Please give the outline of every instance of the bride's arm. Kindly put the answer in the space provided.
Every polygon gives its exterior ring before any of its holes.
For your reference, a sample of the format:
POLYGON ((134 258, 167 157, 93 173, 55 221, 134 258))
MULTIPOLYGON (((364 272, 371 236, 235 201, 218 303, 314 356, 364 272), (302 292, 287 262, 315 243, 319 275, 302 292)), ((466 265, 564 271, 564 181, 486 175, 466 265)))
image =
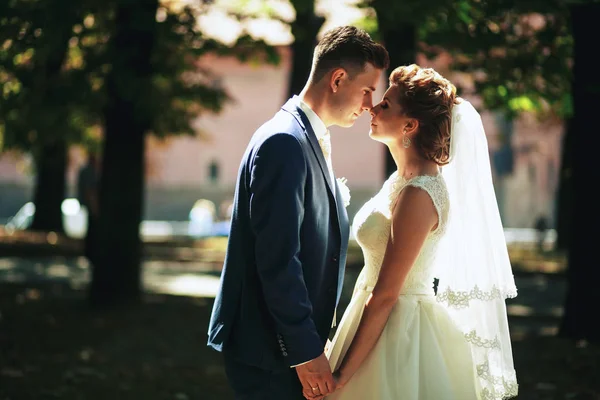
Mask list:
POLYGON ((392 309, 396 303, 407 275, 414 263, 428 234, 437 226, 438 218, 434 204, 426 191, 415 187, 409 186, 400 193, 393 211, 390 236, 377 283, 366 306, 356 334, 342 363, 338 372, 338 383, 343 386, 352 376, 376 344, 384 328, 392 309))

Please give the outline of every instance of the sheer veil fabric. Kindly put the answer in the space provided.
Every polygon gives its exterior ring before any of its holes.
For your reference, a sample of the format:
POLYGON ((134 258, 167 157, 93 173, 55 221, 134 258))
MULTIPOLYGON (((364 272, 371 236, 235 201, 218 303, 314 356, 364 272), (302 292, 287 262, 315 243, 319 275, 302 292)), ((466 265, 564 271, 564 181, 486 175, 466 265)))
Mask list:
POLYGON ((479 381, 481 399, 499 399, 515 397, 518 393, 518 386, 514 367, 505 299, 517 296, 517 291, 508 254, 504 233, 493 185, 487 141, 481 117, 471 103, 463 99, 461 103, 453 107, 450 162, 442 168, 442 175, 447 185, 450 207, 446 232, 440 241, 435 263, 436 276, 439 280, 436 299, 445 306, 469 342, 479 381))

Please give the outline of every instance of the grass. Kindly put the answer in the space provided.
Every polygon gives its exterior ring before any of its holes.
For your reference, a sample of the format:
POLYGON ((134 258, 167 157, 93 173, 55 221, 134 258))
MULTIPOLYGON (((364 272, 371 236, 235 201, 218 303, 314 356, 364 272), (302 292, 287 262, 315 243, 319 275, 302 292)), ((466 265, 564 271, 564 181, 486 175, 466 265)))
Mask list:
MULTIPOLYGON (((206 347, 206 333, 213 299, 192 297, 148 294, 138 306, 107 312, 94 312, 88 309, 85 293, 59 284, 18 284, 0 283, 0 400, 59 399, 74 400, 133 399, 154 400, 233 399, 227 384, 220 355, 206 347)), ((600 345, 577 343, 551 335, 518 334, 531 326, 532 317, 511 318, 510 325, 513 330, 513 351, 520 388, 519 400, 600 400, 600 345)), ((25 232, 9 234, 0 229, 0 254, 12 255, 80 254, 82 242, 45 233, 25 232)), ((145 257, 184 261, 201 259, 219 265, 225 250, 226 237, 202 241, 157 241, 145 244, 145 257)), ((558 280, 566 267, 566 255, 550 251, 541 252, 524 246, 510 246, 509 251, 515 273, 552 273, 558 280)), ((363 262, 360 249, 354 245, 349 248, 349 264, 359 265, 363 262)), ((547 325, 558 325, 558 318, 542 321, 547 325)))
MULTIPOLYGON (((24 231, 7 231, 0 225, 0 254, 7 256, 58 255, 76 256, 82 254, 83 248, 82 241, 53 233, 24 231)), ((226 249, 227 237, 217 237, 196 240, 188 238, 158 238, 144 243, 144 251, 146 258, 167 259, 181 261, 201 261, 213 263, 216 269, 220 268, 226 249)), ((509 253, 514 273, 563 273, 567 265, 567 256, 564 252, 549 250, 541 252, 534 247, 520 244, 508 246, 509 253)), ((348 251, 348 265, 362 265, 362 251, 356 242, 351 240, 348 251)))
MULTIPOLYGON (((224 400, 233 399, 225 378, 220 355, 206 347, 206 329, 213 299, 155 295, 147 295, 139 306, 108 312, 93 312, 87 308, 85 293, 54 284, 42 286, 5 284, 0 284, 0 400, 59 399, 102 400, 106 399, 181 400, 224 400)), ((526 337, 513 342, 513 350, 520 387, 519 399, 534 400, 600 400, 600 345, 579 346, 567 340, 555 337, 526 337)))
POLYGON ((80 399, 90 400, 113 399, 177 399, 227 399, 230 395, 220 363, 219 354, 206 348, 206 331, 211 301, 204 299, 154 295, 145 297, 141 306, 109 312, 93 312, 87 309, 83 292, 76 292, 59 285, 35 287, 4 285, 1 287, 0 356, 0 399, 80 399))

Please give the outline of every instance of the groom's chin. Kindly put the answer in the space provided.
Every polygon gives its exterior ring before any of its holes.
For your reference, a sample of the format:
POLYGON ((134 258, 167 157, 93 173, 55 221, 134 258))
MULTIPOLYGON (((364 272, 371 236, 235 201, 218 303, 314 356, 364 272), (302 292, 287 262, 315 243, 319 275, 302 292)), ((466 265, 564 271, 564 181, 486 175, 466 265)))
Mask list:
POLYGON ((353 126, 355 122, 354 120, 350 121, 343 121, 337 125, 343 128, 349 128, 353 126))

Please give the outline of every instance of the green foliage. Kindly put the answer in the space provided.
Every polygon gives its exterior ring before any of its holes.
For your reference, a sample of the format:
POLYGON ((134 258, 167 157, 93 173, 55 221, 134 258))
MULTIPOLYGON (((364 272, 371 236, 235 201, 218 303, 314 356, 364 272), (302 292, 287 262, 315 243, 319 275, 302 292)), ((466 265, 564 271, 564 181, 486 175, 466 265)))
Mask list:
POLYGON ((255 40, 247 34, 242 34, 232 46, 224 44, 203 34, 197 23, 198 15, 209 11, 209 4, 194 8, 186 7, 177 12, 162 6, 157 14, 163 16, 159 19, 157 45, 153 58, 155 99, 153 133, 159 136, 181 133, 194 134, 191 124, 192 120, 205 112, 219 112, 224 104, 231 98, 219 81, 221 77, 201 62, 201 58, 209 53, 220 56, 234 56, 244 62, 267 63, 276 63, 280 61, 276 50, 261 40, 255 40))
POLYGON ((407 0, 400 2, 393 0, 365 0, 361 7, 372 7, 380 11, 376 17, 382 30, 388 24, 412 25, 417 31, 421 49, 429 58, 448 51, 453 57, 452 69, 468 73, 475 79, 475 92, 482 96, 487 108, 501 110, 510 117, 522 112, 534 112, 541 117, 551 114, 567 118, 572 112, 570 95, 572 52, 573 43, 569 22, 568 1, 558 0, 529 0, 525 1, 503 0, 433 0, 425 2, 407 0))
POLYGON ((370 7, 381 11, 377 16, 380 25, 385 25, 402 24, 402 25, 413 24, 418 27, 429 15, 441 13, 450 6, 452 0, 432 0, 428 1, 408 0, 399 1, 389 0, 365 0, 361 7, 370 7))
POLYGON ((517 2, 504 0, 472 2, 461 0, 453 3, 446 13, 431 16, 427 23, 428 30, 422 36, 426 43, 434 46, 434 52, 442 48, 453 55, 455 69, 470 73, 475 79, 475 91, 482 96, 487 107, 504 110, 510 117, 522 112, 534 112, 541 116, 551 114, 566 118, 572 112, 569 100, 573 43, 569 23, 569 13, 566 4, 559 0, 517 2))
POLYGON ((375 12, 371 9, 368 10, 365 16, 354 22, 353 21, 353 25, 358 27, 364 30, 370 34, 373 39, 377 41, 381 41, 381 37, 379 24, 375 12))
MULTIPOLYGON (((237 19, 241 21, 253 19, 260 19, 265 18, 271 20, 276 20, 281 22, 290 23, 294 21, 283 17, 277 7, 277 3, 281 3, 281 0, 220 0, 219 4, 229 15, 237 17, 237 19)), ((290 0, 294 8, 301 11, 306 8, 314 8, 314 0, 290 0)))
MULTIPOLYGON (((85 79, 86 64, 84 59, 85 49, 78 43, 88 35, 88 30, 82 28, 85 17, 85 8, 81 3, 67 7, 59 1, 53 3, 33 0, 26 1, 10 0, 0 5, 0 91, 2 98, 0 113, 0 124, 3 128, 3 149, 15 148, 35 151, 42 145, 52 140, 57 135, 61 135, 70 140, 77 139, 83 124, 90 124, 85 118, 71 118, 72 111, 81 108, 79 104, 85 103, 90 93, 89 86, 85 79)), ((89 115, 78 113, 84 117, 89 115)))
MULTIPOLYGON (((64 136, 69 143, 97 147, 102 135, 102 112, 107 100, 105 80, 117 56, 111 52, 108 44, 115 28, 115 1, 87 0, 75 3, 65 0, 5 0, 0 6, 0 136, 0 151, 14 148, 34 152, 46 141, 58 135, 64 136)), ((201 57, 211 53, 220 56, 233 56, 245 62, 264 63, 279 63, 279 56, 274 48, 243 33, 234 44, 228 45, 205 36, 198 25, 198 17, 215 6, 206 1, 182 8, 160 7, 157 14, 157 45, 154 50, 152 88, 143 88, 148 94, 147 110, 153 114, 153 125, 150 133, 162 136, 185 133, 192 134, 191 121, 205 112, 219 112, 230 96, 220 84, 218 74, 202 63, 201 57)), ((126 86, 131 84, 127 81, 119 83, 126 86)))

